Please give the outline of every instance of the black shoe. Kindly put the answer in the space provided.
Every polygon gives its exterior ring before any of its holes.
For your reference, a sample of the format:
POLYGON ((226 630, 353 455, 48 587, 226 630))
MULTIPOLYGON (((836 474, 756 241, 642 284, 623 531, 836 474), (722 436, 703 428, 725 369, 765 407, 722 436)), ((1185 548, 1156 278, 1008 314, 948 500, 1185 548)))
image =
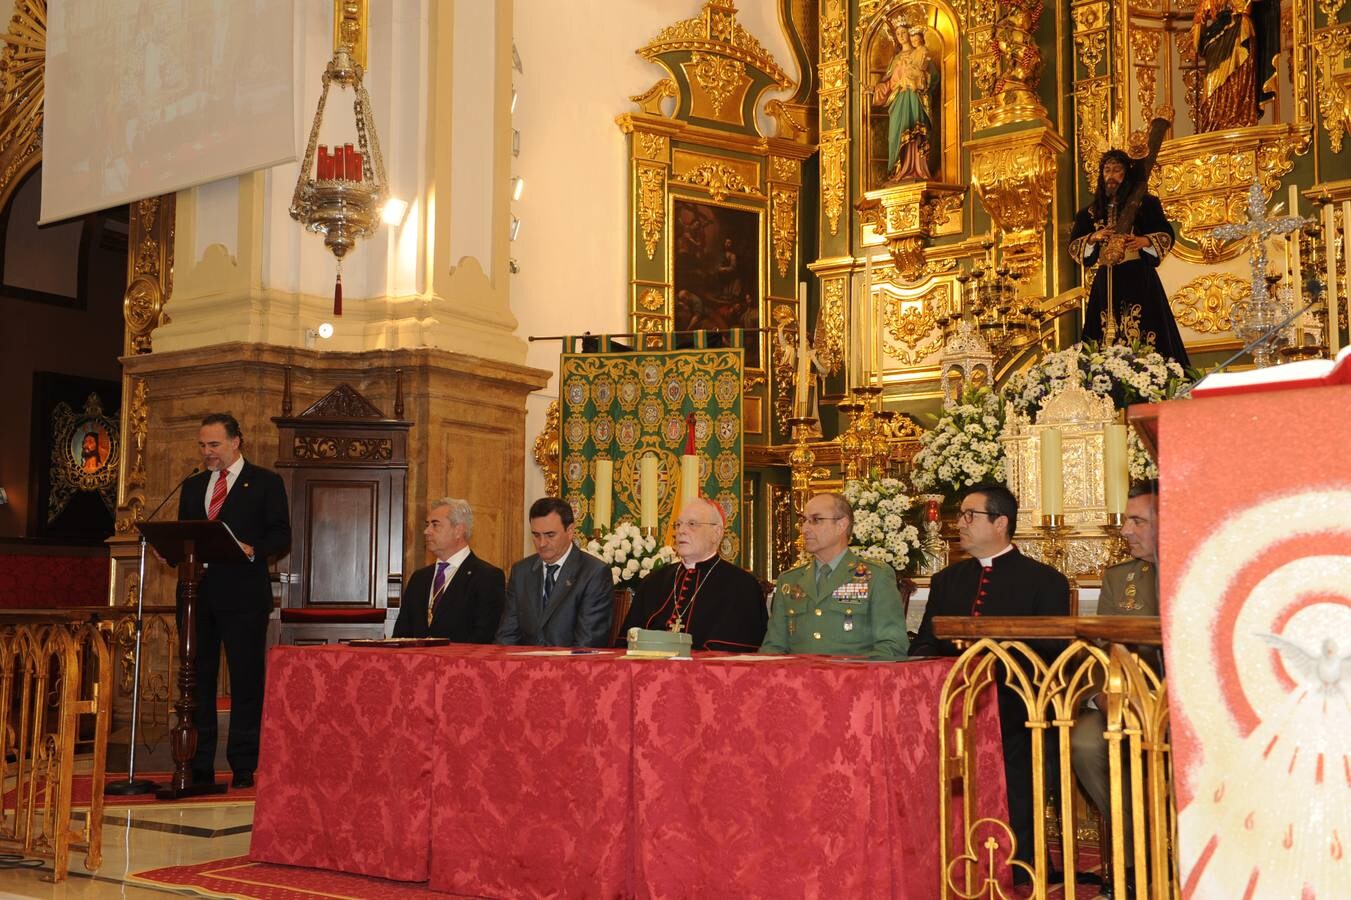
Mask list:
POLYGON ((231 781, 231 787, 237 789, 244 789, 254 787, 254 772, 235 772, 231 781))

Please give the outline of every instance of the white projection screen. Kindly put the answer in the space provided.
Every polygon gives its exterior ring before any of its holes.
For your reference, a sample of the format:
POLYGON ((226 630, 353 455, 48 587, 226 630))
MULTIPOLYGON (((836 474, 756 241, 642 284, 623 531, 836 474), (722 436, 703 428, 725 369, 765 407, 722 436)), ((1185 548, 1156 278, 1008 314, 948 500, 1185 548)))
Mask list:
POLYGON ((294 160, 296 156, 294 0, 122 0, 115 2, 48 0, 41 219, 47 223, 294 160))

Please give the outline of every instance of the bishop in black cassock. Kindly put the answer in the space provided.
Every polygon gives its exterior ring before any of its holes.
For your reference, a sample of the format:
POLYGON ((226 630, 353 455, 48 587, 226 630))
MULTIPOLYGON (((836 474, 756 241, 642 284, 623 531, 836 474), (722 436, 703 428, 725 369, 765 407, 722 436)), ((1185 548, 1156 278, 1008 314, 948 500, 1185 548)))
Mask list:
POLYGON ((768 621, 764 590, 756 577, 718 555, 724 529, 720 508, 708 500, 698 499, 686 504, 676 521, 675 545, 681 560, 653 572, 640 582, 624 624, 624 634, 632 627, 690 633, 694 650, 717 650, 739 652, 756 652, 763 641, 768 621))

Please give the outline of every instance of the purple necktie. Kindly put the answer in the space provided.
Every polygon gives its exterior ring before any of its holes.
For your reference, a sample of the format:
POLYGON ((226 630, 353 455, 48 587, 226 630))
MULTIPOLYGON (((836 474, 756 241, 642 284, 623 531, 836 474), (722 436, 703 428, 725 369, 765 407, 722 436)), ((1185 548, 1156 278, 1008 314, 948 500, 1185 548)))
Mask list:
POLYGON ((431 597, 428 604, 427 619, 428 624, 430 625, 434 612, 436 603, 446 584, 446 574, 448 567, 448 562, 438 562, 436 572, 434 578, 431 597))

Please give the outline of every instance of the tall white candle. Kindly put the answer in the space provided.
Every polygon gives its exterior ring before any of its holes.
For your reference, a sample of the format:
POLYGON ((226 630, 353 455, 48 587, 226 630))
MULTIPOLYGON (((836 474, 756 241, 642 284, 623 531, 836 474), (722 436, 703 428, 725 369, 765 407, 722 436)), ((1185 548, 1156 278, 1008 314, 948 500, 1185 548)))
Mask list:
POLYGON ((642 528, 655 528, 657 523, 658 475, 658 458, 653 454, 644 454, 640 462, 640 524, 642 528))
POLYGON ((1110 515, 1124 513, 1126 502, 1129 468, 1127 442, 1127 425, 1111 422, 1104 427, 1104 491, 1106 512, 1110 515))
POLYGON ((1040 442, 1041 486, 1042 515, 1063 516, 1063 489, 1062 434, 1058 428, 1047 428, 1041 432, 1040 442))
POLYGON ((865 258, 864 294, 863 301, 865 310, 863 319, 865 330, 861 336, 863 343, 862 350, 865 362, 861 380, 861 384, 871 384, 877 363, 874 357, 874 342, 872 336, 876 326, 874 318, 872 264, 871 253, 866 253, 865 258))
POLYGON ((598 458, 595 462, 593 512, 593 527, 604 531, 610 529, 612 516, 613 469, 613 461, 607 458, 598 458))
MULTIPOLYGON (((1300 307, 1304 304, 1300 256, 1300 239, 1301 231, 1296 230, 1292 236, 1289 262, 1291 283, 1294 293, 1295 301, 1300 307)), ((1299 215, 1298 207, 1299 195, 1297 186, 1292 184, 1289 189, 1289 210, 1292 215, 1299 215)), ((1303 329, 1306 319, 1306 315, 1301 315, 1296 323, 1295 332, 1299 337, 1300 343, 1303 344, 1303 329)))
POLYGON ((808 382, 811 370, 808 353, 807 332, 808 328, 807 299, 807 282, 800 282, 798 290, 798 338, 796 383, 795 388, 795 415, 802 417, 808 415, 808 382))
POLYGON ((685 504, 699 497, 700 480, 699 476, 700 470, 699 459, 698 455, 682 455, 681 460, 681 503, 685 504))
POLYGON ((1325 296, 1328 313, 1327 338, 1329 358, 1335 355, 1339 348, 1339 330, 1337 325, 1338 293, 1337 264, 1336 260, 1337 236, 1334 205, 1329 203, 1324 206, 1324 228, 1326 259, 1326 287, 1325 296))

